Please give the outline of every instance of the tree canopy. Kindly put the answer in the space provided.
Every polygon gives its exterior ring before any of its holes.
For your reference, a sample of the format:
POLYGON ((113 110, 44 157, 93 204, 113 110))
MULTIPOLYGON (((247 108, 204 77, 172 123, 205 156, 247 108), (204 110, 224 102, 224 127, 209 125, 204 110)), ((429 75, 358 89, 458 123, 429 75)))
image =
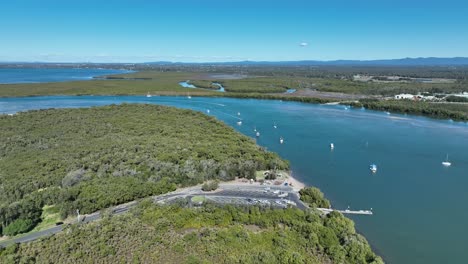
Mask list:
POLYGON ((136 105, 125 104, 79 109, 55 109, 24 112, 13 116, 0 116, 0 226, 6 228, 17 219, 30 220, 36 225, 40 220, 43 205, 57 205, 60 209, 63 217, 73 213, 78 209, 83 213, 90 213, 106 207, 173 190, 178 186, 188 186, 215 179, 230 180, 237 176, 249 176, 257 170, 276 167, 287 169, 289 164, 276 154, 266 151, 255 144, 253 140, 239 133, 213 117, 194 111, 154 105, 136 105))
POLYGON ((355 232, 353 222, 336 212, 324 217, 313 211, 303 211, 294 208, 284 209, 276 209, 253 207, 216 206, 208 203, 198 208, 183 208, 176 205, 166 206, 155 206, 151 201, 142 203, 130 213, 122 216, 108 216, 97 222, 81 226, 73 226, 67 231, 41 241, 25 244, 11 246, 0 253, 0 263, 15 263, 11 260, 23 263, 58 263, 63 262, 86 263, 100 261, 108 263, 285 263, 383 263, 381 258, 374 254, 366 240, 355 232))

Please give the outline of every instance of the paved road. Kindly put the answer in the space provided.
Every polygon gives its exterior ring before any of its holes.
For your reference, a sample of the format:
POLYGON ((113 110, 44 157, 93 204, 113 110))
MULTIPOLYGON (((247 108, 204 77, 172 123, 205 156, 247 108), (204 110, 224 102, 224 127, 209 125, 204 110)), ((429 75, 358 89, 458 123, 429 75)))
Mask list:
MULTIPOLYGON (((40 238, 46 237, 60 232, 69 224, 58 225, 47 229, 32 233, 10 240, 0 242, 0 247, 5 247, 11 244, 16 243, 22 243, 31 241, 36 240, 40 238)), ((132 201, 131 203, 120 205, 114 208, 112 214, 117 215, 122 214, 127 212, 138 203, 132 201)), ((91 222, 100 219, 100 212, 96 212, 88 215, 84 215, 80 222, 85 223, 91 222)), ((73 224, 77 224, 76 220, 73 224)))
MULTIPOLYGON (((303 210, 309 208, 299 200, 299 195, 291 187, 285 186, 265 186, 257 185, 235 184, 220 184, 219 191, 211 192, 203 192, 200 186, 191 187, 178 190, 170 193, 157 196, 153 196, 154 201, 162 203, 178 198, 190 198, 199 195, 210 197, 215 201, 223 203, 236 203, 252 205, 262 203, 260 202, 246 203, 247 199, 268 200, 271 205, 281 207, 274 202, 281 199, 277 196, 281 192, 288 193, 284 199, 289 200, 295 203, 297 207, 303 210)), ((67 224, 63 224, 40 231, 25 235, 21 237, 14 239, 0 242, 0 247, 5 247, 13 243, 22 243, 35 240, 61 232, 65 228, 67 224)), ((113 207, 112 214, 117 215, 128 212, 131 208, 137 205, 137 201, 113 207)), ((85 216, 81 220, 82 223, 87 223, 100 219, 100 212, 96 212, 85 216)), ((77 224, 76 220, 73 224, 77 224)))

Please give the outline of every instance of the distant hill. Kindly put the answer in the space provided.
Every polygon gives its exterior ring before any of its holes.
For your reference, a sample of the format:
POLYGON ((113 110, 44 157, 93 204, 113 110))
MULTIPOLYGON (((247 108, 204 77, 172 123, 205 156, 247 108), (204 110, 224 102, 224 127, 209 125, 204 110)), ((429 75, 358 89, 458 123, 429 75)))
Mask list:
POLYGON ((436 58, 438 57, 422 57, 420 58, 383 59, 379 60, 332 60, 328 61, 314 60, 284 61, 246 61, 224 62, 182 62, 160 61, 137 63, 122 63, 75 62, 0 62, 0 68, 9 68, 13 67, 17 68, 30 67, 107 67, 135 66, 142 65, 206 65, 233 66, 468 66, 468 57, 436 58))
POLYGON ((227 62, 210 62, 197 63, 175 62, 162 61, 156 62, 148 62, 145 64, 166 65, 178 65, 176 64, 190 65, 248 65, 291 66, 354 66, 352 65, 361 66, 434 66, 461 66, 468 65, 468 57, 440 58, 428 57, 426 58, 411 58, 393 59, 371 60, 341 60, 323 61, 313 60, 291 61, 249 61, 227 62))

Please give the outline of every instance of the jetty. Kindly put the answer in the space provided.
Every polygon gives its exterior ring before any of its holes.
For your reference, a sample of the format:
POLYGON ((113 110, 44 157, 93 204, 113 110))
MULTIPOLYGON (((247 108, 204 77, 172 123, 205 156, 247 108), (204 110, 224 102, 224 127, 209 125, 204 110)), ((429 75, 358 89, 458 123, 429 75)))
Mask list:
POLYGON ((373 212, 370 210, 359 210, 355 211, 347 209, 345 210, 340 210, 324 208, 318 208, 316 209, 326 214, 328 214, 334 211, 339 212, 343 214, 349 214, 366 215, 373 215, 373 212))

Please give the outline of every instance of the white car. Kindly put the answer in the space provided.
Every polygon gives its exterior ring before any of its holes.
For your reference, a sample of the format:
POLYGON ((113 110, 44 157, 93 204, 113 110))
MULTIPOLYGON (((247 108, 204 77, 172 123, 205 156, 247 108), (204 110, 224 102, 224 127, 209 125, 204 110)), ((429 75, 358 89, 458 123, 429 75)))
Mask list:
POLYGON ((278 195, 279 198, 283 198, 288 196, 288 193, 286 192, 280 192, 278 195))

